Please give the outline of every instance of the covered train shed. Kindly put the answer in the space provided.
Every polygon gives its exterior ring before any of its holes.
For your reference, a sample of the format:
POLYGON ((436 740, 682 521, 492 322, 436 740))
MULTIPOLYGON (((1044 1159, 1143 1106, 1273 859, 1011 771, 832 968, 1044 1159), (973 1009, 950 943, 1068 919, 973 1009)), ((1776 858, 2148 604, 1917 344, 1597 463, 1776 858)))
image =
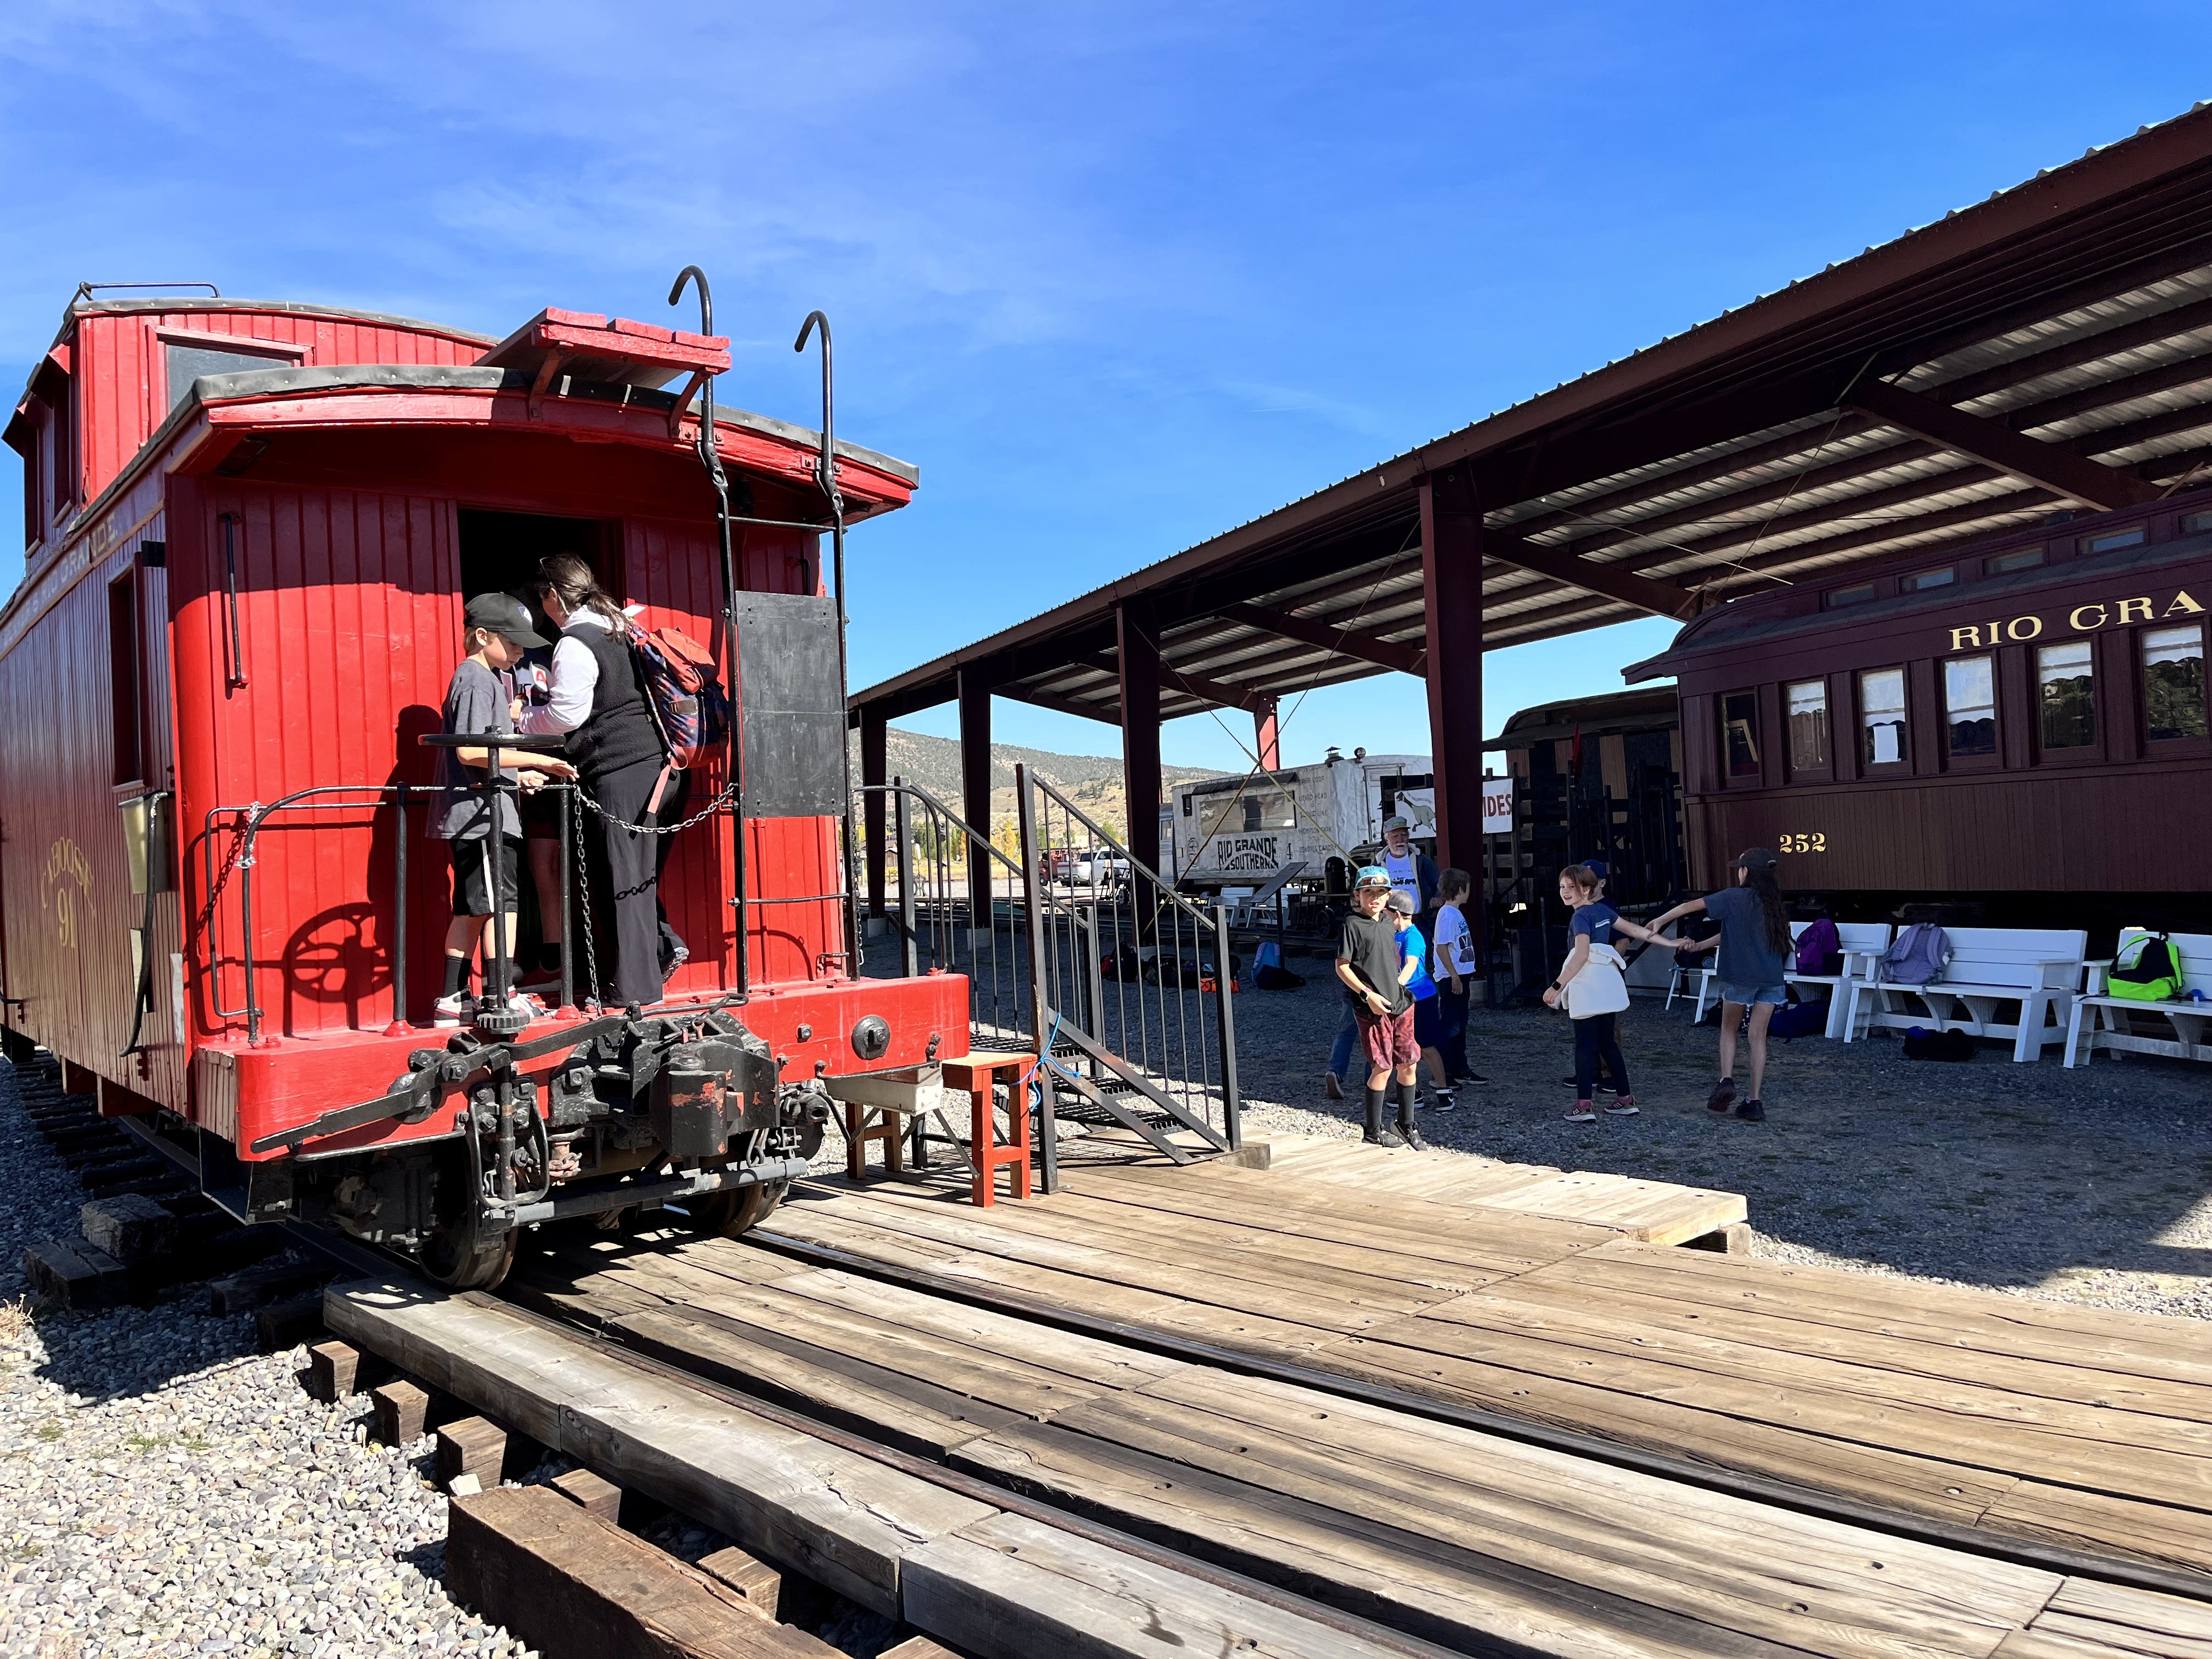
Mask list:
MULTIPOLYGON (((1472 864, 1480 848, 1483 738, 1480 653, 1652 615, 1680 618, 1786 584, 2035 525, 2057 514, 2140 507, 2212 476, 2212 104, 2202 104, 1620 360, 1414 448, 1098 589, 853 695, 866 783, 884 783, 888 721, 957 700, 969 821, 988 823, 990 698, 1000 696, 1121 726, 1128 800, 1159 798, 1161 720, 1216 707, 1252 715, 1257 761, 1274 767, 1279 698, 1389 671, 1426 678, 1442 860, 1472 864)), ((1132 805, 1130 851, 1157 868, 1158 822, 1132 805)), ((879 910, 884 885, 880 824, 870 824, 870 898, 879 910)))

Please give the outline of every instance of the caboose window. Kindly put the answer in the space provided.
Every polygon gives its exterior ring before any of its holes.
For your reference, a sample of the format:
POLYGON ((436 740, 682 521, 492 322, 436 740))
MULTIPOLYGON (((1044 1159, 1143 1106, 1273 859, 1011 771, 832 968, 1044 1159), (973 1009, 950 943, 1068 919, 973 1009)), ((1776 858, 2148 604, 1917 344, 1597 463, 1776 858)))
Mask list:
POLYGON ((2200 624, 2146 631, 2142 635, 2146 737, 2153 740, 2205 737, 2208 732, 2203 628, 2200 624))
POLYGON ((2201 533, 2212 530, 2212 511, 2203 511, 2187 515, 2179 522, 2179 533, 2185 535, 2201 533))
POLYGON ((1790 769, 1794 773, 1820 771, 1829 765, 1828 748, 1829 731, 1826 681, 1818 679, 1788 684, 1786 693, 1790 769))
POLYGON ((1900 581, 1900 591, 1910 592, 1925 591, 1952 584, 1956 580, 1956 567, 1945 567, 1915 573, 1905 577, 1900 581))
POLYGON ((22 498, 26 549, 39 544, 44 534, 46 522, 42 496, 42 476, 40 465, 41 448, 41 426, 33 416, 23 457, 22 498))
POLYGON ((2088 747, 2095 742, 2095 712, 2092 647, 2086 640, 2039 648, 2036 654, 2044 749, 2057 750, 2088 747))
POLYGON ((2083 538, 2080 549, 2084 554, 2095 554, 2142 544, 2147 540, 2147 529, 2139 526, 2083 538))
POLYGON ((1723 733, 1728 776, 1757 778, 1762 774, 1757 730, 1757 694, 1752 690, 1725 695, 1722 700, 1723 733))
POLYGON ((1994 755, 1996 751, 1996 720, 1992 659, 1987 655, 1946 659, 1944 664, 1947 750, 1953 757, 1994 755))
POLYGON ((1863 731, 1863 763, 1869 766, 1898 763, 1905 760, 1905 680, 1902 668, 1862 672, 1859 677, 1860 709, 1863 731))
POLYGON ((141 660, 136 569, 119 576, 107 587, 113 752, 112 782, 119 785, 142 781, 144 776, 142 735, 141 660))
POLYGON ((1869 601, 1875 597, 1875 584, 1869 582, 1831 591, 1824 598, 1824 605, 1828 608, 1838 608, 1869 601))
POLYGON ((2039 545, 1992 556, 1984 562, 1984 574, 1992 576, 2007 573, 2040 567, 2045 562, 2048 550, 2039 545))

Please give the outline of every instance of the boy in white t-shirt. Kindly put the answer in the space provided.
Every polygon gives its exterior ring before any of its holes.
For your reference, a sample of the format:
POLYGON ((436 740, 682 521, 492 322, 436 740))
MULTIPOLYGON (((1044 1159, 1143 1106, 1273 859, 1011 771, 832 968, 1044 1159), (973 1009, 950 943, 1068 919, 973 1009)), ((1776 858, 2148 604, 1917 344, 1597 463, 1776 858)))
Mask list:
POLYGON ((1472 1072, 1466 1049, 1469 995, 1467 981, 1475 975, 1478 966, 1473 939, 1462 908, 1471 893, 1471 878, 1464 869, 1445 869, 1438 878, 1439 905, 1434 926, 1435 979, 1438 988, 1438 1011, 1443 1030, 1438 1048, 1449 1076, 1454 1082, 1483 1085, 1489 1079, 1472 1072))

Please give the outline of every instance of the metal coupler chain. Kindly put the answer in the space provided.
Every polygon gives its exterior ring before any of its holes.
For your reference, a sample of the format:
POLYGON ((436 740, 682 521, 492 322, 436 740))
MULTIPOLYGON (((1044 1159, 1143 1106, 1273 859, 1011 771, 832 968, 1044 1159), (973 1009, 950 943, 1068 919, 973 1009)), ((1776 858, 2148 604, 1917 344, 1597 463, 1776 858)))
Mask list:
POLYGON ((608 824, 644 835, 672 835, 694 826, 722 811, 737 798, 736 786, 727 786, 699 811, 674 824, 649 826, 635 823, 622 818, 603 807, 585 792, 580 783, 574 791, 575 798, 608 824))

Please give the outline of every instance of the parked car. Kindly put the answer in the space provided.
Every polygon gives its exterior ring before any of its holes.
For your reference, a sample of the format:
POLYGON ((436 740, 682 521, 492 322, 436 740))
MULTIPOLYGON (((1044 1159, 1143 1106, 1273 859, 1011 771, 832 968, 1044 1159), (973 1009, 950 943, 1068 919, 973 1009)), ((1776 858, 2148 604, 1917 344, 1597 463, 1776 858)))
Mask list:
POLYGON ((1127 881, 1131 873, 1130 861, 1126 855, 1109 848, 1091 848, 1079 853, 1061 878, 1073 885, 1111 886, 1127 881))

